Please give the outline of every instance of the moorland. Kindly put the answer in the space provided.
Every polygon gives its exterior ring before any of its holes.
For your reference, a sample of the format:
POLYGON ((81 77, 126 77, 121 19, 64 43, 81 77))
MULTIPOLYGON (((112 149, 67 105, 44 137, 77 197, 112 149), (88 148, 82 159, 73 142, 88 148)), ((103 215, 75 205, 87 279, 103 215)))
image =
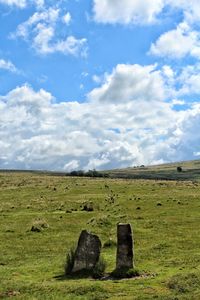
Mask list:
POLYGON ((100 300, 108 299, 113 300, 154 299, 169 300, 200 299, 200 190, 199 161, 179 164, 183 167, 183 172, 177 172, 177 164, 149 167, 130 168, 122 170, 112 170, 108 172, 111 178, 99 178, 71 177, 59 174, 40 172, 16 172, 0 171, 0 299, 22 299, 55 300, 59 299, 76 300, 100 300), (132 224, 134 242, 135 264, 141 275, 132 279, 112 280, 95 280, 91 278, 65 278, 64 273, 66 255, 72 247, 76 245, 81 230, 86 229, 99 235, 103 244, 102 255, 107 263, 106 272, 110 273, 115 268, 116 250, 116 225, 120 222, 127 222, 132 224), (89 203, 93 210, 88 211, 83 209, 84 205, 89 203), (39 231, 32 231, 33 226, 39 226, 39 231))

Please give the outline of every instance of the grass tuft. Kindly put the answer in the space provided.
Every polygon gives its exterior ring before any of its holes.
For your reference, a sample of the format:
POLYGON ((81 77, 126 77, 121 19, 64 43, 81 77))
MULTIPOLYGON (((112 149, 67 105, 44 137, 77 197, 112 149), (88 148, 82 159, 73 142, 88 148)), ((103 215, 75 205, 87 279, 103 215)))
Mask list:
POLYGON ((93 270, 93 278, 97 279, 102 278, 105 274, 105 270, 107 265, 106 262, 103 257, 100 257, 99 261, 98 261, 93 270))
POLYGON ((173 290, 178 293, 187 293, 193 290, 195 290, 199 288, 200 284, 200 279, 197 275, 193 273, 188 273, 190 274, 177 274, 172 277, 171 278, 168 282, 167 285, 168 288, 173 290))
POLYGON ((110 238, 103 244, 103 248, 113 248, 117 246, 117 245, 116 241, 115 241, 110 238))
POLYGON ((31 230, 33 232, 41 232, 45 229, 49 228, 49 224, 47 223, 45 219, 37 218, 39 219, 35 219, 32 223, 31 230))
POLYGON ((119 268, 121 269, 116 269, 111 273, 111 277, 118 279, 126 278, 130 278, 140 276, 139 270, 134 268, 119 268))
POLYGON ((67 254, 65 266, 65 275, 68 276, 75 278, 83 278, 92 277, 96 279, 98 279, 104 276, 105 271, 106 267, 106 263, 104 259, 101 257, 100 256, 99 260, 93 269, 89 270, 83 270, 72 273, 73 268, 75 259, 75 249, 73 248, 71 248, 69 252, 67 254))
POLYGON ((72 270, 74 265, 75 257, 75 249, 76 248, 72 247, 69 252, 68 254, 67 252, 65 267, 65 275, 70 275, 72 274, 72 270))

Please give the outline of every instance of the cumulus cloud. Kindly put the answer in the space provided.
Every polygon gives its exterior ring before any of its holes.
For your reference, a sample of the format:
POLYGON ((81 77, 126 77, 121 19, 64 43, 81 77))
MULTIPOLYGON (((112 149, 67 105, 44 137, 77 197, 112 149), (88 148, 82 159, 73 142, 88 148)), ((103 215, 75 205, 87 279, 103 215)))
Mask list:
POLYGON ((99 101, 116 103, 142 100, 146 100, 150 101, 163 99, 163 94, 164 90, 163 86, 162 77, 160 76, 160 72, 155 70, 156 65, 147 66, 119 64, 113 71, 111 75, 106 76, 104 84, 99 88, 94 89, 89 95, 89 98, 95 99, 99 101))
MULTIPOLYGON (((179 96, 192 95, 196 95, 196 96, 200 94, 200 65, 198 62, 197 64, 191 65, 190 65, 183 67, 181 71, 178 75, 176 79, 176 81, 179 85, 180 87, 177 92, 178 97, 179 96)), ((196 98, 195 96, 194 100, 196 98)))
MULTIPOLYGON (((111 74, 106 74, 103 85, 89 93, 87 101, 83 103, 75 102, 63 102, 57 103, 52 95, 44 90, 35 91, 28 85, 17 87, 4 96, 0 96, 0 144, 1 148, 0 157, 0 168, 8 168, 66 170, 95 168, 100 169, 121 167, 177 160, 185 158, 193 158, 199 151, 200 138, 197 134, 200 122, 200 105, 194 104, 188 110, 178 111, 173 109, 174 102, 166 101, 164 76, 162 70, 158 71, 155 66, 125 65, 117 65, 111 74)), ((167 73, 171 74, 168 69, 167 73)))
POLYGON ((175 0, 142 0, 144 1, 136 0, 126 0, 122 1, 118 0, 113 1, 107 0, 93 0, 93 8, 94 18, 96 22, 115 24, 113 23, 130 24, 150 24, 156 21, 163 11, 165 9, 169 8, 178 10, 184 14, 184 18, 187 22, 192 23, 199 21, 200 13, 199 0, 175 0))
POLYGON ((136 0, 135 1, 129 0, 123 0, 125 1, 117 0, 113 1, 107 0, 94 0, 94 5, 93 9, 94 13, 94 17, 97 22, 108 23, 121 23, 125 24, 134 23, 151 23, 155 21, 156 17, 162 10, 164 6, 164 0, 142 0, 144 1, 136 0))
POLYGON ((9 60, 7 61, 3 59, 0 59, 0 69, 6 70, 11 72, 13 73, 17 73, 18 71, 14 64, 10 61, 9 60))
POLYGON ((198 29, 199 26, 200 10, 199 0, 193 0, 189 1, 185 0, 146 0, 142 1, 138 0, 133 1, 129 0, 122 1, 118 0, 114 1, 106 0, 93 0, 93 13, 95 22, 113 24, 117 23, 122 24, 149 25, 165 17, 162 12, 167 11, 173 12, 178 11, 182 17, 181 23, 174 29, 164 33, 152 44, 149 53, 153 55, 175 59, 181 59, 188 56, 198 59, 200 58, 200 35, 198 29))
POLYGON ((162 56, 162 57, 166 56, 174 58, 182 58, 187 55, 189 55, 199 59, 200 57, 200 36, 198 31, 192 30, 188 24, 184 22, 180 24, 179 24, 176 29, 167 32, 161 35, 157 41, 153 44, 151 46, 150 53, 154 55, 162 56))
POLYGON ((175 0, 177 1, 172 0, 168 0, 164 3, 167 5, 170 5, 172 8, 177 9, 183 12, 185 20, 190 23, 198 22, 200 15, 200 10, 199 1, 197 0, 189 0, 191 1, 185 0, 175 0))
MULTIPOLYGON (((32 44, 32 48, 34 48, 38 54, 49 54, 53 53, 58 52, 62 53, 66 55, 70 55, 79 56, 77 55, 85 56, 87 53, 87 41, 85 38, 79 39, 71 35, 67 36, 65 39, 59 39, 57 36, 57 27, 59 22, 63 20, 60 14, 60 9, 52 7, 48 8, 34 13, 29 19, 18 26, 16 32, 10 35, 13 38, 21 38, 28 42, 32 44)), ((65 22, 67 17, 65 16, 65 22)))
POLYGON ((175 135, 173 144, 171 146, 171 150, 173 157, 178 158, 178 160, 188 160, 188 158, 196 159, 195 158, 199 152, 200 148, 199 146, 200 144, 200 106, 198 102, 198 104, 194 104, 191 109, 190 109, 184 114, 181 122, 180 122, 175 135))

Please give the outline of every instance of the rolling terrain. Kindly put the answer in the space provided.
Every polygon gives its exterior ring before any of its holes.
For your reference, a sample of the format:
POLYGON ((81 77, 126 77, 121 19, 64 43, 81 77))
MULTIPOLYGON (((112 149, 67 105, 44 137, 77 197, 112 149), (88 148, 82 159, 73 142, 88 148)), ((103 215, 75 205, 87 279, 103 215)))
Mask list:
POLYGON ((94 300, 109 299, 136 300, 149 299, 171 300, 200 299, 200 189, 200 183, 198 175, 200 162, 194 161, 185 163, 109 171, 110 176, 120 176, 128 174, 143 179, 65 177, 59 174, 30 172, 0 172, 0 299, 38 299, 94 300), (135 264, 141 275, 137 278, 120 280, 101 280, 74 278, 64 278, 64 267, 67 253, 77 242, 81 229, 87 229, 99 235, 103 245, 102 255, 107 262, 106 273, 110 272, 115 268, 116 248, 116 226, 117 222, 130 222, 132 226, 134 235, 135 264), (84 211, 83 206, 89 202, 94 211, 84 211), (179 173, 176 169, 179 164, 184 170, 179 173), (39 226, 39 231, 30 231, 34 226, 39 226), (151 180, 145 179, 147 174, 151 180), (162 180, 154 180, 160 176, 162 180))
POLYGON ((144 179, 153 179, 176 180, 195 180, 200 178, 200 160, 195 160, 191 161, 188 161, 173 163, 164 164, 152 166, 143 166, 133 167, 122 169, 117 169, 105 171, 105 174, 109 174, 111 178, 121 178, 144 179), (177 167, 181 167, 182 171, 181 172, 177 172, 177 167))

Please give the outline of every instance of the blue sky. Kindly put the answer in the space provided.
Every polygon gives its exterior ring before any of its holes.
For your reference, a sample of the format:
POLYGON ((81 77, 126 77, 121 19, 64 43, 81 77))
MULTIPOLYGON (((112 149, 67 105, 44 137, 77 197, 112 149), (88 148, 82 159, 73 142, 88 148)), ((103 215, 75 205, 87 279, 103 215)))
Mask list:
POLYGON ((41 0, 0 0, 0 168, 35 169, 64 170, 97 168, 104 169, 133 166, 143 164, 151 164, 200 158, 200 106, 199 102, 200 90, 200 37, 198 21, 200 16, 200 6, 197 0, 179 0, 175 2, 171 0, 114 0, 65 0, 61 1, 41 0))

